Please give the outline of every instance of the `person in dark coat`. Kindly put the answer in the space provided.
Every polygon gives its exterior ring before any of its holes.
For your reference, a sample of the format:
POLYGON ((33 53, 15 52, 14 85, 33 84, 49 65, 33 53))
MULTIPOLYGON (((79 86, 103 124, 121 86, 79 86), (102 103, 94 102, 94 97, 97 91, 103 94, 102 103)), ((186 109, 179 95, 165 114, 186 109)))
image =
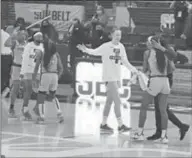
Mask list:
POLYGON ((75 72, 76 58, 84 56, 82 52, 78 50, 76 46, 79 44, 83 44, 87 43, 87 36, 86 36, 84 27, 81 23, 79 19, 76 18, 72 20, 72 23, 70 27, 69 28, 69 36, 70 34, 69 42, 69 46, 70 60, 70 64, 72 72, 72 85, 71 85, 74 90, 74 96, 77 96, 75 86, 75 72))
POLYGON ((72 24, 69 29, 70 36, 69 43, 70 60, 70 64, 72 68, 75 64, 75 58, 80 57, 84 56, 83 55, 76 47, 78 44, 82 44, 86 41, 84 29, 83 25, 81 24, 79 19, 75 18, 74 20, 73 18, 72 24))
POLYGON ((103 43, 108 42, 111 40, 108 33, 104 31, 104 28, 102 24, 97 24, 96 26, 96 30, 94 36, 92 36, 92 48, 94 49, 98 47, 103 44, 103 43))

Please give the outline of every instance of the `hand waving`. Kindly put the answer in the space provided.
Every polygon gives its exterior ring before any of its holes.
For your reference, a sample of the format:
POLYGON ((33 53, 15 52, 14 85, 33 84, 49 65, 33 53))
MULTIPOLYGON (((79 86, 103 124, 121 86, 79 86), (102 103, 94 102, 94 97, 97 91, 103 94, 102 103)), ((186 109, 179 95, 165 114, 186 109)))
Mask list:
POLYGON ((78 44, 77 47, 79 50, 86 53, 86 51, 87 47, 83 44, 78 44))

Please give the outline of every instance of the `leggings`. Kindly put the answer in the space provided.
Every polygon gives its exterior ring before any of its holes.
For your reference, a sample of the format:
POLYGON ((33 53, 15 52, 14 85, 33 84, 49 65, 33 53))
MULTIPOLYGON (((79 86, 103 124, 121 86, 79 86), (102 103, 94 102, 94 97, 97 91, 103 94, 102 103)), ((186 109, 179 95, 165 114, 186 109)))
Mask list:
POLYGON ((31 97, 32 91, 33 93, 32 86, 32 80, 28 79, 24 79, 23 82, 24 86, 24 90, 23 105, 24 107, 28 107, 29 101, 31 97))
POLYGON ((107 96, 105 105, 103 113, 103 116, 108 117, 111 107, 111 106, 113 102, 113 100, 115 104, 114 109, 116 117, 116 118, 120 118, 121 117, 120 104, 121 106, 120 96, 118 90, 120 86, 120 83, 115 81, 113 82, 108 82, 106 83, 107 91, 107 96))
POLYGON ((17 96, 19 92, 21 81, 19 80, 13 80, 12 82, 12 86, 10 94, 11 101, 11 105, 15 105, 14 104, 17 98, 17 96))

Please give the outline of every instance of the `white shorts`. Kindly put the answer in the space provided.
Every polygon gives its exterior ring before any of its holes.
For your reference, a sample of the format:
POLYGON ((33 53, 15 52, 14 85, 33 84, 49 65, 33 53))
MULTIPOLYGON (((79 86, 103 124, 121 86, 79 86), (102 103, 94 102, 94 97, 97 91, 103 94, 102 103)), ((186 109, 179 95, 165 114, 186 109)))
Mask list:
POLYGON ((12 67, 11 79, 12 81, 16 80, 20 80, 20 75, 21 67, 13 66, 12 67))
POLYGON ((150 78, 149 83, 149 87, 148 85, 147 91, 150 95, 155 96, 156 96, 161 93, 162 94, 170 94, 171 89, 170 88, 169 81, 167 77, 152 77, 154 78, 150 78))
POLYGON ((43 73, 41 77, 39 89, 39 91, 43 92, 56 91, 58 86, 58 74, 54 73, 43 73))

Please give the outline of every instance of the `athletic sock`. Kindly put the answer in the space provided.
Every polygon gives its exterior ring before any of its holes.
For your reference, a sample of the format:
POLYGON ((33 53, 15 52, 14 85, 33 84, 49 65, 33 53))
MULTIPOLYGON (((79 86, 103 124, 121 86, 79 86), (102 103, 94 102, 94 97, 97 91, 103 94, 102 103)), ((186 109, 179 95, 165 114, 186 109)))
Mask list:
POLYGON ((44 118, 45 117, 44 114, 45 113, 44 110, 44 104, 39 104, 39 109, 40 117, 44 118))
POLYGON ((56 107, 57 113, 61 113, 61 109, 59 101, 56 97, 53 99, 53 103, 54 102, 56 107))
POLYGON ((138 131, 139 135, 141 135, 143 133, 144 129, 143 128, 139 128, 138 131))
POLYGON ((162 138, 164 138, 166 135, 166 130, 162 130, 161 137, 162 138))
POLYGON ((120 128, 123 124, 122 118, 120 116, 119 118, 117 118, 118 125, 120 128))
POLYGON ((28 112, 29 111, 28 107, 24 106, 23 109, 24 107, 24 113, 28 112))
POLYGON ((10 109, 14 109, 14 104, 11 104, 10 107, 10 109))
POLYGON ((103 118, 102 125, 108 124, 107 123, 107 119, 108 117, 107 116, 103 116, 103 118))

